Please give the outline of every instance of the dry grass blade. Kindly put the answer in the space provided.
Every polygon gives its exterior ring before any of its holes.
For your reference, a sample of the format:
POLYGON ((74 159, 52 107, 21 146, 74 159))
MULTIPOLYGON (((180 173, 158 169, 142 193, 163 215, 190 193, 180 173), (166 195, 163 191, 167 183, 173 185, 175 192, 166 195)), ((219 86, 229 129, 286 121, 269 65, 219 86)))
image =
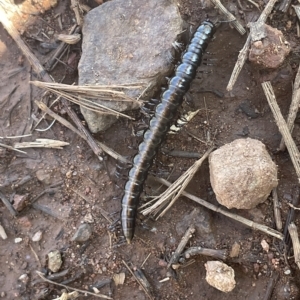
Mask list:
MULTIPOLYGON (((282 233, 274 229, 264 225, 255 222, 230 212, 218 206, 216 206, 202 199, 184 191, 183 190, 182 195, 205 207, 213 211, 220 213, 249 227, 260 231, 275 237, 281 240, 284 238, 282 233)), ((164 179, 156 177, 152 177, 153 179, 154 180, 169 187, 171 183, 164 179)))
POLYGON ((203 162, 209 155, 213 150, 215 146, 211 146, 205 153, 202 157, 198 160, 182 175, 163 193, 159 196, 150 201, 153 202, 158 201, 142 211, 142 215, 147 215, 152 213, 157 214, 161 209, 164 204, 171 199, 170 203, 167 206, 157 217, 156 219, 164 215, 167 211, 175 202, 181 195, 203 162))
POLYGON ((274 117, 279 130, 283 138, 289 153, 299 181, 300 183, 300 154, 298 149, 292 137, 286 122, 285 121, 282 115, 279 107, 277 103, 276 99, 271 83, 268 81, 262 83, 262 87, 274 117))
POLYGON ((73 290, 79 292, 83 294, 87 294, 96 297, 106 299, 113 299, 110 297, 102 294, 98 294, 90 292, 86 290, 83 290, 75 288, 62 284, 55 282, 44 277, 43 273, 36 271, 37 275, 46 282, 59 286, 63 287, 69 290, 73 290))
POLYGON ((116 115, 117 117, 121 116, 133 120, 133 118, 127 115, 110 108, 105 105, 99 103, 85 98, 85 97, 92 98, 97 98, 98 100, 111 101, 120 101, 133 102, 136 106, 140 106, 142 103, 135 99, 128 97, 123 91, 119 91, 120 87, 118 86, 115 90, 107 88, 103 88, 103 86, 78 86, 68 85, 56 83, 48 83, 36 81, 30 82, 37 86, 45 89, 49 91, 65 98, 72 102, 81 106, 85 108, 99 113, 116 115))
POLYGON ((21 148, 48 148, 59 149, 63 149, 63 146, 69 145, 69 143, 63 141, 48 139, 39 138, 41 139, 35 139, 37 140, 33 142, 29 142, 15 143, 14 148, 18 149, 21 148))
POLYGON ((75 34, 59 34, 57 37, 57 39, 66 43, 67 44, 74 44, 78 43, 81 39, 81 35, 77 33, 73 33, 75 34))

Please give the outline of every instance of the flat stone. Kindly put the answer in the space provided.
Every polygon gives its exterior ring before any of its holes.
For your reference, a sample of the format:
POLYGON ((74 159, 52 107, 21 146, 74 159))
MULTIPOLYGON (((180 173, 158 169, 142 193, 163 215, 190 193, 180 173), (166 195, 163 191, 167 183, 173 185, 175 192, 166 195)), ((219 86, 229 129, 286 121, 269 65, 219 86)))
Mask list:
POLYGON ((246 139, 238 139, 229 144, 224 145, 209 155, 210 180, 212 187, 216 195, 217 201, 228 208, 249 209, 253 208, 260 203, 264 202, 269 195, 272 189, 278 185, 277 172, 277 167, 268 153, 264 144, 257 140, 248 138, 246 139))
POLYGON ((61 254, 59 250, 55 250, 48 253, 48 268, 53 272, 58 272, 61 267, 62 263, 63 263, 62 261, 61 254))
POLYGON ((206 272, 206 280, 210 285, 223 292, 229 292, 233 290, 236 284, 235 279, 234 280, 235 275, 234 270, 226 264, 219 261, 209 261, 205 264, 206 272))
POLYGON ((92 233, 92 229, 90 225, 88 224, 81 224, 78 229, 74 235, 71 240, 74 241, 80 242, 84 242, 88 240, 90 237, 92 233))
POLYGON ((290 44, 286 40, 281 31, 268 25, 264 24, 263 26, 265 34, 265 37, 259 40, 256 40, 251 43, 251 47, 249 53, 249 60, 255 64, 261 67, 275 69, 279 67, 283 62, 288 54, 289 54, 291 49, 290 44))
MULTIPOLYGON (((183 23, 175 2, 167 0, 116 0, 106 2, 89 12, 85 17, 82 31, 83 35, 82 54, 78 67, 80 85, 91 84, 121 84, 137 82, 142 83, 145 87, 150 86, 142 99, 150 99, 160 86, 161 80, 172 72, 174 67, 172 63, 172 44, 182 31, 183 23)), ((99 114, 81 107, 81 111, 90 129, 94 133, 105 130, 117 120, 116 116, 99 114)), ((131 103, 98 100, 96 101, 118 111, 134 110, 140 107, 137 103, 131 103)), ((143 88, 131 91, 126 94, 132 97, 136 97, 142 92, 143 88)))

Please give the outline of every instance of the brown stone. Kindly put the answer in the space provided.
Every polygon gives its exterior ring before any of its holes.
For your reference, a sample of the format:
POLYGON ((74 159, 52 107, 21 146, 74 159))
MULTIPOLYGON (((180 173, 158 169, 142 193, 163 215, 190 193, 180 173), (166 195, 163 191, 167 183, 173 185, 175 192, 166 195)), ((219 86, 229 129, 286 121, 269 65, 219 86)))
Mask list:
POLYGON ((286 57, 289 53, 291 49, 290 45, 283 36, 282 32, 268 25, 264 24, 264 28, 265 30, 266 36, 260 40, 251 43, 251 47, 249 53, 249 60, 257 65, 261 67, 276 69, 281 65, 286 57))
POLYGON ((250 209, 265 201, 273 188, 277 186, 278 182, 277 175, 277 168, 275 164, 272 160, 267 151, 264 144, 257 140, 248 138, 246 139, 238 139, 229 144, 223 146, 210 154, 209 158, 210 176, 211 184, 219 203, 229 208, 250 209))

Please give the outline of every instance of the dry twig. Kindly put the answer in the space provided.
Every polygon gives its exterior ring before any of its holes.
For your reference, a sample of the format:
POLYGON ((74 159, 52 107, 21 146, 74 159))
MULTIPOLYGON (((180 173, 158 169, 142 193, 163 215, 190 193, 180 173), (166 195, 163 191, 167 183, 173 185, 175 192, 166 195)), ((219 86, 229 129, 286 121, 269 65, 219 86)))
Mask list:
POLYGON ((292 240, 294 252, 294 258, 295 262, 300 270, 300 245, 298 233, 296 225, 293 223, 291 223, 288 227, 289 232, 292 240))
POLYGON ((15 217, 16 215, 17 217, 18 213, 14 208, 10 202, 2 192, 0 190, 0 199, 1 199, 3 203, 7 208, 11 214, 11 215, 15 217))
MULTIPOLYGON (((164 215, 167 211, 175 202, 181 195, 189 183, 204 161, 214 149, 214 146, 208 149, 202 157, 198 160, 182 175, 163 193, 157 197, 151 200, 151 202, 155 202, 153 205, 143 210, 142 213, 143 215, 147 215, 159 210, 162 205, 167 201, 169 201, 172 197, 172 199, 166 208, 158 215, 156 219, 164 215)), ((148 202, 146 205, 150 203, 148 202)))
POLYGON ((17 149, 22 148, 46 148, 63 149, 63 146, 66 146, 70 144, 67 142, 56 140, 40 138, 39 139, 35 139, 37 140, 33 142, 25 142, 17 143, 13 146, 17 149))
POLYGON ((154 300, 152 296, 149 294, 147 290, 137 277, 127 264, 123 259, 122 261, 123 263, 128 270, 140 285, 149 298, 150 300, 154 300))
POLYGON ((210 256, 215 258, 218 259, 225 260, 227 257, 227 251, 225 250, 219 250, 203 248, 199 246, 200 247, 192 247, 188 249, 184 252, 182 256, 187 259, 188 259, 193 256, 198 255, 210 256))
MULTIPOLYGON (((289 131, 292 133, 294 125, 294 122, 296 118, 300 103, 300 67, 299 65, 298 71, 296 75, 293 90, 292 99, 291 104, 289 109, 289 113, 286 121, 289 131)), ((285 149, 285 145, 284 140, 282 137, 279 148, 280 151, 284 151, 285 149)))
POLYGON ((274 272, 276 273, 271 277, 267 287, 266 292, 264 298, 264 300, 270 300, 271 297, 274 289, 279 278, 279 274, 278 272, 274 272))
POLYGON ((273 205, 275 221, 276 226, 277 230, 281 231, 282 229, 282 222, 281 218, 280 207, 278 197, 277 188, 274 188, 272 191, 273 205))
MULTIPOLYGON (((245 218, 229 212, 220 207, 218 207, 202 199, 191 194, 186 192, 182 192, 182 195, 207 208, 213 211, 220 213, 249 227, 253 229, 258 230, 265 233, 275 237, 281 240, 283 240, 283 234, 269 227, 255 222, 247 219, 245 218)), ((171 186, 171 183, 164 179, 156 177, 152 179, 158 182, 167 186, 171 186)))
POLYGON ((223 5, 220 0, 211 0, 212 3, 216 6, 229 22, 233 23, 232 24, 241 35, 243 35, 247 32, 246 31, 240 23, 233 14, 230 13, 223 5))
POLYGON ((179 244, 171 258, 168 264, 167 268, 170 268, 172 265, 177 263, 179 259, 180 256, 192 235, 195 231, 195 227, 193 224, 189 226, 189 227, 182 238, 179 244))
POLYGON ((286 123, 282 115, 279 107, 276 101, 276 99, 271 83, 268 81, 262 83, 262 86, 272 112, 279 130, 282 135, 287 148, 289 153, 298 178, 299 184, 300 182, 300 154, 298 148, 297 148, 286 123))
MULTIPOLYGON (((231 91, 235 83, 244 64, 248 55, 248 51, 250 46, 251 40, 251 35, 248 35, 246 42, 244 46, 240 52, 238 56, 238 58, 232 73, 231 77, 227 86, 227 91, 231 91)), ((259 18, 256 22, 260 22, 265 23, 274 6, 277 1, 278 0, 269 0, 269 1, 265 7, 259 18)))
POLYGON ((63 287, 67 289, 73 290, 83 294, 86 294, 91 295, 98 298, 109 299, 113 299, 110 297, 102 294, 98 294, 94 293, 88 291, 75 288, 68 286, 63 284, 57 283, 46 278, 44 276, 41 272, 37 271, 36 272, 40 278, 41 277, 44 281, 49 283, 52 284, 63 287))
MULTIPOLYGON (((115 90, 112 88, 104 88, 101 86, 78 86, 68 85, 57 83, 46 83, 37 81, 33 81, 29 82, 39 87, 43 88, 64 98, 89 110, 104 114, 110 114, 114 115, 118 117, 120 116, 125 117, 129 119, 134 120, 134 118, 115 110, 110 108, 107 106, 83 97, 84 96, 90 98, 97 98, 98 100, 111 101, 122 101, 133 102, 138 108, 142 103, 134 99, 127 96, 123 91, 115 90)), ((128 86, 125 87, 128 88, 128 86)))

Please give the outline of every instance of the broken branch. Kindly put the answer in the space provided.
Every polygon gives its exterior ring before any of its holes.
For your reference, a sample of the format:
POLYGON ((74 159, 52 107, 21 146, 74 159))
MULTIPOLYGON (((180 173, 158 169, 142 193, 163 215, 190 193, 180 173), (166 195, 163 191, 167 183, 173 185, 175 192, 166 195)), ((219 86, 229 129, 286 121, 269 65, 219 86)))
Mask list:
MULTIPOLYGON (((275 237, 281 240, 283 240, 283 234, 280 232, 267 226, 260 224, 237 215, 229 212, 220 207, 218 207, 202 199, 184 191, 182 195, 207 208, 213 211, 220 213, 249 227, 260 231, 275 237)), ((167 186, 171 186, 171 183, 164 179, 156 177, 152 179, 158 182, 167 186)))

